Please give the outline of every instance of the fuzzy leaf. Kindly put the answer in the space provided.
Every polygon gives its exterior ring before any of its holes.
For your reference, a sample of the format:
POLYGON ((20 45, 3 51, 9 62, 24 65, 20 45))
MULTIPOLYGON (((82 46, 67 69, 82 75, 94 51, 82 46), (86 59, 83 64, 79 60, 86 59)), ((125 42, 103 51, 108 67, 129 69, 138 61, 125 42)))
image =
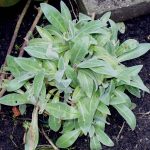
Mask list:
POLYGON ((61 120, 57 118, 55 118, 55 117, 50 115, 49 118, 48 122, 49 126, 52 130, 56 132, 60 129, 61 125, 61 120))
POLYGON ((110 112, 108 106, 102 103, 99 103, 98 108, 97 106, 98 111, 102 112, 101 113, 110 115, 110 112))
POLYGON ((59 119, 64 120, 74 119, 79 117, 79 114, 77 110, 73 107, 61 102, 57 102, 59 103, 48 103, 46 107, 46 111, 50 114, 59 119))
POLYGON ((32 115, 32 121, 30 125, 29 130, 27 132, 25 139, 25 150, 32 150, 36 149, 37 145, 38 145, 39 137, 38 121, 38 108, 36 108, 38 107, 34 108, 32 115))
POLYGON ((119 104, 117 105, 113 105, 113 106, 119 113, 126 121, 133 131, 135 129, 136 125, 136 120, 135 116, 131 110, 124 104, 119 104))
POLYGON ((33 72, 34 73, 40 70, 41 69, 41 65, 36 59, 32 58, 25 58, 17 57, 19 58, 15 58, 15 62, 24 70, 29 72, 33 72))
POLYGON ((61 6, 61 13, 63 17, 66 21, 72 20, 71 14, 70 11, 67 6, 62 0, 60 4, 61 6))
POLYGON ((80 129, 75 129, 77 130, 70 131, 65 133, 61 136, 60 136, 56 142, 56 145, 60 148, 66 148, 72 145, 76 140, 79 136, 81 132, 80 129))
POLYGON ((101 150, 102 148, 102 147, 98 139, 98 137, 94 135, 94 136, 90 138, 90 149, 93 150, 101 150))
POLYGON ((137 41, 133 39, 129 39, 127 40, 120 45, 116 52, 117 57, 118 56, 122 55, 127 52, 129 52, 138 47, 139 46, 139 42, 137 42, 137 41))
POLYGON ((91 77, 86 74, 81 70, 79 70, 78 73, 78 77, 77 77, 79 82, 82 89, 86 94, 88 97, 91 97, 93 92, 94 85, 93 80, 90 78, 91 77))
POLYGON ((85 38, 81 38, 81 39, 76 41, 73 46, 71 50, 71 60, 70 60, 72 64, 75 64, 81 62, 84 58, 85 56, 88 52, 89 42, 89 38, 87 37, 83 37, 85 38))
POLYGON ((21 94, 17 94, 13 93, 14 94, 9 94, 0 98, 0 104, 6 105, 9 106, 15 106, 25 104, 30 104, 30 103, 25 95, 21 94))
POLYGON ((14 59, 16 57, 13 57, 9 55, 8 55, 6 60, 7 62, 7 70, 9 70, 12 74, 14 77, 18 77, 21 73, 23 71, 20 66, 16 63, 14 59))
POLYGON ((96 58, 93 58, 86 60, 77 65, 77 67, 82 68, 88 68, 99 67, 107 65, 106 64, 103 60, 99 60, 96 58))
POLYGON ((36 28, 42 38, 49 41, 50 42, 52 42, 53 38, 49 32, 45 29, 39 26, 36 26, 36 28))
POLYGON ((137 77, 133 77, 131 82, 129 82, 131 83, 127 85, 129 85, 137 88, 147 92, 150 93, 150 91, 144 84, 141 78, 139 77, 141 76, 135 76, 137 77))
POLYGON ((136 48, 131 51, 128 52, 123 54, 124 55, 122 55, 118 57, 118 61, 121 62, 133 59, 139 57, 143 55, 148 51, 150 50, 150 44, 148 43, 143 43, 141 44, 136 48))
POLYGON ((52 25, 63 33, 67 31, 67 27, 64 19, 58 10, 50 5, 49 5, 45 3, 41 3, 40 5, 43 12, 45 16, 52 25))
POLYGON ((36 98, 39 98, 40 93, 42 89, 44 78, 44 72, 42 71, 38 73, 35 77, 33 81, 34 95, 36 98))
POLYGON ((113 142, 108 136, 100 127, 96 126, 95 129, 98 140, 103 144, 110 147, 114 146, 114 143, 113 142))

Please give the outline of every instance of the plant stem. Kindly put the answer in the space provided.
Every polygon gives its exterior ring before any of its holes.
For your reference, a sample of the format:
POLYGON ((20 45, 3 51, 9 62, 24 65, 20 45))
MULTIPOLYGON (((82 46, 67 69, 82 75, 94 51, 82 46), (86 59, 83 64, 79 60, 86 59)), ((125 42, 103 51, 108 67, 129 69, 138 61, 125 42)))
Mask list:
MULTIPOLYGON (((11 54, 13 48, 18 34, 22 21, 30 5, 32 0, 28 0, 20 16, 18 20, 13 34, 9 47, 7 51, 7 55, 11 54)), ((5 77, 5 73, 2 73, 0 78, 1 80, 0 79, 0 83, 1 85, 2 81, 5 77)), ((6 65, 6 57, 3 65, 4 68, 6 65)))
POLYGON ((47 135, 44 130, 42 126, 42 132, 44 136, 52 147, 53 147, 54 150, 59 150, 54 144, 51 140, 47 135))

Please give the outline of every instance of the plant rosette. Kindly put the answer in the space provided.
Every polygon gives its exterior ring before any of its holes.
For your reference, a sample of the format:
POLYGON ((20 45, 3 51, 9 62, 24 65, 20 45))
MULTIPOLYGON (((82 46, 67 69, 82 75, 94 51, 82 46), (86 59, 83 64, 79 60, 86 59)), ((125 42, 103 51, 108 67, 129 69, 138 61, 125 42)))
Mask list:
POLYGON ((91 150, 97 150, 102 149, 102 144, 110 147, 114 145, 113 141, 109 137, 105 132, 105 126, 109 124, 107 120, 108 115, 111 115, 109 108, 111 106, 115 108, 118 112, 126 121, 133 131, 136 126, 136 118, 132 110, 134 105, 126 93, 126 91, 140 98, 141 94, 141 90, 149 93, 149 89, 144 84, 138 74, 142 70, 142 65, 128 67, 121 63, 141 56, 147 52, 150 48, 150 43, 140 43, 133 39, 129 39, 121 43, 118 39, 118 32, 125 33, 125 27, 123 23, 116 23, 110 19, 111 12, 104 14, 99 20, 92 20, 92 18, 81 13, 79 15, 79 20, 72 20, 69 10, 65 4, 61 1, 61 12, 49 5, 44 3, 41 4, 41 8, 46 18, 51 23, 43 28, 38 26, 36 27, 40 37, 31 39, 25 50, 30 56, 29 58, 7 56, 7 71, 12 73, 14 79, 4 84, 10 93, 0 98, 0 103, 4 105, 13 106, 18 106, 22 115, 25 111, 27 103, 35 106, 32 115, 32 120, 26 136, 25 150, 34 149, 37 147, 39 139, 38 114, 48 114, 49 116, 47 123, 50 129, 56 132, 61 131, 61 136, 57 139, 56 144, 59 148, 69 148, 80 136, 84 135, 90 137, 90 146, 91 150))

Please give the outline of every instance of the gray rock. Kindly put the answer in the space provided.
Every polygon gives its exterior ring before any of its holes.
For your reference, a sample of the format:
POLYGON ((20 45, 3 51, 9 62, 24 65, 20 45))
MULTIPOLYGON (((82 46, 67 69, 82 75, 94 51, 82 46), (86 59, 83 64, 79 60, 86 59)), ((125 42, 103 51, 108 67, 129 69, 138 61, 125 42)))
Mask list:
POLYGON ((117 21, 122 21, 126 20, 131 19, 138 16, 150 13, 150 0, 76 0, 78 3, 79 7, 81 11, 90 15, 93 13, 96 13, 96 18, 100 17, 102 14, 108 11, 111 11, 112 13, 112 18, 117 21))

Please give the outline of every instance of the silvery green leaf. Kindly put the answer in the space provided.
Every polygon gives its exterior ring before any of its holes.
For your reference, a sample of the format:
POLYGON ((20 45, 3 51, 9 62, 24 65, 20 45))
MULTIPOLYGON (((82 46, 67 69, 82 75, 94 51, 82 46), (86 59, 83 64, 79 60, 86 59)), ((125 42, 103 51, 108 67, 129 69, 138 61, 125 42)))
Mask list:
POLYGON ((68 88, 72 80, 70 79, 64 79, 66 80, 63 79, 59 82, 56 81, 56 85, 59 90, 62 91, 66 91, 66 88, 68 88))
POLYGON ((109 20, 111 16, 111 12, 106 12, 100 19, 100 21, 104 23, 104 24, 108 24, 107 23, 109 20))
POLYGON ((65 73, 68 79, 69 78, 72 80, 71 83, 74 87, 77 86, 78 82, 77 84, 77 74, 75 70, 68 65, 66 68, 65 73))
POLYGON ((29 41, 28 46, 29 46, 33 47, 31 46, 35 47, 33 46, 37 47, 39 46, 40 47, 47 47, 49 45, 49 41, 45 39, 39 38, 34 38, 29 41))
POLYGON ((131 82, 129 82, 131 83, 127 85, 129 85, 137 88, 147 92, 150 93, 149 89, 145 86, 141 78, 139 77, 141 76, 136 76, 134 77, 133 77, 131 82))
POLYGON ((88 22, 82 27, 80 29, 78 32, 79 33, 75 36, 75 40, 76 39, 82 35, 86 33, 87 34, 101 33, 105 33, 105 29, 104 31, 102 27, 106 26, 104 25, 107 25, 99 20, 94 20, 89 22, 88 22))
POLYGON ((82 90, 79 86, 77 86, 74 91, 72 95, 72 101, 76 102, 82 98, 86 96, 85 95, 82 90))
POLYGON ((88 97, 91 97, 93 92, 94 86, 93 80, 90 78, 91 77, 86 74, 85 73, 84 71, 80 70, 78 72, 78 77, 77 78, 79 82, 80 86, 84 92, 85 92, 88 97))
POLYGON ((44 80, 44 75, 45 77, 43 70, 39 72, 35 77, 33 81, 33 85, 34 95, 36 98, 39 98, 40 92, 41 92, 44 80))
POLYGON ((131 39, 129 39, 127 40, 120 45, 118 49, 117 49, 115 53, 116 53, 117 56, 123 55, 123 54, 131 51, 139 46, 139 42, 137 40, 131 39))
POLYGON ((76 40, 76 41, 73 46, 71 50, 71 60, 70 60, 72 64, 75 64, 81 62, 84 58, 87 53, 88 53, 89 43, 89 37, 85 37, 83 38, 79 39, 81 40, 76 40))
POLYGON ((133 131, 135 129, 136 125, 136 120, 135 116, 131 110, 124 104, 119 104, 117 105, 113 105, 113 106, 119 113, 126 121, 133 131))
POLYGON ((90 149, 93 150, 101 150, 102 148, 102 147, 97 136, 94 135, 94 136, 90 138, 90 149))
POLYGON ((36 58, 44 59, 48 59, 46 55, 46 51, 47 51, 49 45, 45 45, 45 47, 41 46, 28 46, 24 48, 27 53, 31 56, 35 57, 36 58))
POLYGON ((49 95, 46 96, 46 86, 44 83, 42 86, 42 89, 41 89, 38 101, 39 110, 39 114, 42 114, 44 111, 46 107, 48 100, 49 102, 49 96, 48 98, 49 95))
POLYGON ((96 36, 96 41, 97 39, 98 46, 105 46, 105 44, 109 41, 110 41, 111 36, 111 32, 106 30, 106 33, 104 34, 100 34, 96 36))
POLYGON ((116 69, 115 71, 110 65, 105 65, 105 67, 98 67, 90 68, 93 72, 103 75, 101 74, 106 75, 113 77, 116 77, 117 75, 116 69))
POLYGON ((32 150, 36 149, 37 145, 38 145, 39 137, 38 121, 38 107, 35 107, 32 114, 32 120, 28 131, 27 132, 25 139, 25 150, 32 150))
POLYGON ((36 28, 38 32, 42 38, 48 40, 50 42, 54 41, 53 40, 53 38, 49 32, 45 29, 39 26, 36 26, 36 28))
POLYGON ((77 121, 73 120, 68 120, 63 123, 63 128, 62 132, 65 133, 69 131, 72 131, 75 127, 75 122, 77 121))
POLYGON ((6 85, 7 91, 15 91, 22 87, 27 81, 28 80, 34 77, 36 75, 34 73, 28 72, 27 73, 25 72, 23 73, 19 76, 12 80, 8 82, 7 87, 6 85))
POLYGON ((78 120, 79 126, 84 134, 84 135, 88 135, 87 134, 89 131, 91 126, 92 120, 94 118, 89 117, 90 115, 90 111, 89 113, 88 106, 86 106, 90 103, 89 99, 84 99, 86 98, 82 99, 78 100, 78 101, 77 105, 80 113, 79 119, 78 120))
POLYGON ((62 58, 61 56, 58 62, 58 69, 60 70, 64 70, 66 66, 64 60, 63 56, 62 58))
POLYGON ((95 127, 92 125, 89 131, 89 136, 90 138, 94 136, 95 132, 95 127))
POLYGON ((107 50, 103 47, 99 46, 93 46, 92 49, 94 50, 95 54, 96 57, 105 61, 111 66, 111 65, 114 66, 118 65, 118 61, 117 58, 109 54, 107 50))
POLYGON ((30 102, 31 104, 36 105, 37 105, 37 99, 34 97, 33 84, 27 83, 25 85, 26 90, 25 94, 30 102))
POLYGON ((49 46, 47 48, 46 53, 46 57, 51 60, 59 59, 59 55, 58 54, 55 50, 51 44, 49 44, 49 46))
POLYGON ((75 119, 79 117, 79 114, 77 110, 73 107, 61 102, 57 102, 59 103, 47 103, 46 110, 47 112, 57 118, 62 120, 66 120, 75 119))
POLYGON ((78 64, 77 67, 82 68, 88 68, 99 67, 107 65, 106 64, 103 60, 99 60, 95 57, 92 58, 87 60, 86 60, 78 64))
POLYGON ((139 98, 141 98, 141 92, 138 88, 126 85, 126 88, 128 91, 129 92, 133 95, 139 98))
POLYGON ((19 110, 22 116, 23 115, 26 113, 26 106, 27 108, 26 104, 21 104, 23 105, 19 105, 19 110))
POLYGON ((52 130, 56 132, 60 129, 61 125, 61 120, 60 119, 53 117, 55 116, 50 115, 48 121, 49 126, 52 130))
POLYGON ((49 5, 45 3, 41 3, 41 5, 40 5, 43 12, 45 16, 52 25, 63 33, 67 31, 68 25, 67 27, 64 19, 60 12, 55 8, 50 5, 49 5))
POLYGON ((60 54, 68 50, 69 49, 69 45, 66 43, 54 43, 53 46, 54 51, 55 51, 59 54, 60 54))
POLYGON ((19 58, 15 58, 15 61, 22 69, 26 71, 35 73, 39 71, 39 69, 40 71, 42 67, 40 62, 33 58, 27 58, 17 57, 19 58))
POLYGON ((136 65, 138 66, 127 67, 123 67, 122 71, 118 74, 117 78, 125 82, 130 84, 130 82, 131 78, 137 76, 138 74, 141 70, 143 66, 144 65, 136 65))
POLYGON ((102 114, 101 112, 97 111, 96 112, 94 116, 94 124, 99 127, 103 130, 105 130, 105 125, 108 124, 110 124, 106 121, 107 115, 108 114, 102 114))
POLYGON ((93 119, 95 113, 97 108, 100 101, 98 97, 98 94, 96 93, 95 92, 92 96, 92 98, 86 98, 79 100, 77 106, 78 104, 78 108, 81 114, 81 115, 78 120, 79 125, 85 135, 88 133, 91 127, 93 119))
POLYGON ((110 115, 110 112, 108 106, 104 104, 101 102, 100 102, 97 108, 97 110, 101 112, 102 113, 110 115))
POLYGON ((9 106, 15 106, 25 104, 30 104, 30 103, 27 98, 24 94, 18 94, 12 93, 14 94, 7 94, 7 95, 0 98, 0 104, 6 105, 9 106))
POLYGON ((124 55, 122 55, 118 57, 118 61, 121 62, 133 59, 139 57, 143 55, 150 50, 150 44, 148 43, 143 43, 141 44, 136 48, 131 51, 128 52, 123 54, 124 55))
POLYGON ((114 85, 113 79, 110 83, 108 88, 106 89, 105 89, 104 93, 101 93, 100 99, 102 103, 106 104, 104 105, 109 105, 111 97, 111 93, 113 92, 115 88, 115 83, 114 85))
POLYGON ((93 19, 91 17, 86 15, 82 13, 79 13, 79 22, 84 21, 89 21, 93 19))
POLYGON ((130 99, 127 94, 126 94, 120 90, 119 89, 115 89, 114 93, 113 93, 115 96, 111 98, 110 105, 124 104, 125 104, 130 108, 132 104, 130 99))
POLYGON ((58 70, 55 75, 55 80, 58 82, 56 83, 60 83, 64 74, 65 70, 58 70))
POLYGON ((116 42, 118 38, 118 28, 116 24, 113 20, 109 19, 110 26, 111 32, 112 33, 111 40, 114 40, 112 41, 116 42))
POLYGON ((7 66, 8 72, 9 70, 14 77, 18 77, 21 73, 23 71, 20 66, 16 63, 13 56, 8 55, 6 60, 7 62, 7 66))
POLYGON ((53 35, 58 38, 62 40, 63 38, 63 36, 61 32, 56 28, 52 25, 48 25, 46 28, 51 34, 52 35, 53 35))
POLYGON ((96 126, 95 128, 96 134, 97 137, 100 142, 105 145, 110 147, 114 146, 114 143, 113 142, 108 136, 100 127, 96 126))
POLYGON ((125 24, 123 22, 119 22, 118 24, 117 22, 118 29, 120 33, 124 34, 125 32, 125 24))
POLYGON ((45 60, 45 62, 44 60, 42 64, 46 72, 50 73, 54 73, 55 74, 57 70, 57 67, 55 63, 54 62, 49 60, 45 60))
POLYGON ((63 18, 67 21, 72 20, 71 14, 69 9, 66 4, 62 1, 60 2, 61 8, 61 14, 63 18))
POLYGON ((79 136, 81 132, 81 130, 79 129, 75 129, 77 130, 69 131, 65 133, 57 139, 56 144, 59 148, 66 148, 72 145, 76 140, 79 136))

